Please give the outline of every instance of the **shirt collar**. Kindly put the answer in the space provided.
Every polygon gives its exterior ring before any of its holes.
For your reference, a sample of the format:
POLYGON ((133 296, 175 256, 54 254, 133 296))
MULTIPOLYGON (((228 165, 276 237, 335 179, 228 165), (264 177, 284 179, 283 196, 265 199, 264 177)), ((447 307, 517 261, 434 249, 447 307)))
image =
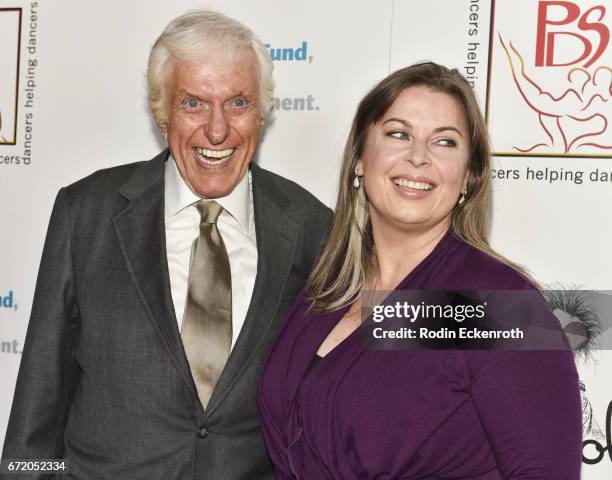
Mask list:
MULTIPOLYGON (((193 193, 184 181, 179 171, 173 156, 170 154, 166 162, 164 174, 165 180, 165 219, 169 218, 203 198, 193 193)), ((237 220, 240 225, 245 232, 249 232, 250 178, 250 171, 248 171, 235 187, 229 195, 215 199, 224 209, 228 213, 237 220)))

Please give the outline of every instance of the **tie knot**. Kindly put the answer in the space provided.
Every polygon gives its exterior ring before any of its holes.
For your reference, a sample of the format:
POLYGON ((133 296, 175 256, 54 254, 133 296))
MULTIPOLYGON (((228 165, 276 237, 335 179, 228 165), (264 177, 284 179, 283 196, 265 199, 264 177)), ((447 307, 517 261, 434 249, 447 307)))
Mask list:
POLYGON ((217 220, 223 209, 223 207, 213 200, 201 200, 196 203, 196 207, 200 213, 201 219, 201 223, 216 224, 217 220))

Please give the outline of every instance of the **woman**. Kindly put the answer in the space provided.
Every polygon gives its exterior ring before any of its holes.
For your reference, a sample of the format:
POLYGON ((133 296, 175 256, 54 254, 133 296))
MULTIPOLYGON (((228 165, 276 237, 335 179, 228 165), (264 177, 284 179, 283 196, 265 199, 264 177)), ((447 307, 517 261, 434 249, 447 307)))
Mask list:
POLYGON ((526 275, 488 246, 486 233, 490 207, 490 165, 486 127, 470 86, 458 72, 429 62, 394 72, 375 87, 359 104, 344 154, 336 216, 327 246, 303 293, 298 297, 269 355, 260 383, 259 404, 267 447, 280 479, 436 479, 507 480, 530 479, 571 480, 579 478, 581 445, 579 383, 570 350, 544 351, 378 350, 365 348, 358 333, 363 290, 536 290, 526 275))

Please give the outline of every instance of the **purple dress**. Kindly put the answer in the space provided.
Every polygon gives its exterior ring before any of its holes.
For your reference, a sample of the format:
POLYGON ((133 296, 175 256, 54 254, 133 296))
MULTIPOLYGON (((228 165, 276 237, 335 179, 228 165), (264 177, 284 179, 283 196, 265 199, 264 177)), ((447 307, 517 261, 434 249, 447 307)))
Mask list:
MULTIPOLYGON (((571 351, 376 350, 364 349, 358 329, 315 365, 310 365, 320 345, 348 308, 328 314, 309 313, 306 301, 301 295, 296 300, 270 353, 262 375, 258 400, 265 440, 279 479, 325 480, 330 479, 369 479, 572 480, 579 479, 581 460, 581 418, 578 376, 571 351)), ((454 290, 521 290, 533 288, 524 277, 509 267, 468 245, 449 232, 429 255, 400 283, 400 289, 454 290)))

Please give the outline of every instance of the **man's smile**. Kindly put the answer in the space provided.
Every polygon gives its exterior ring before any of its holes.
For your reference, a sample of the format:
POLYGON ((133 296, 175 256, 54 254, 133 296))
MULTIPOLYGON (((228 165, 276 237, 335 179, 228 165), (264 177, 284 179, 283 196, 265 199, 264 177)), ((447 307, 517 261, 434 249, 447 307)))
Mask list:
POLYGON ((213 166, 217 166, 222 164, 229 160, 229 159, 236 149, 232 148, 221 150, 215 150, 199 147, 195 147, 194 150, 196 154, 198 159, 203 163, 207 165, 213 166))

